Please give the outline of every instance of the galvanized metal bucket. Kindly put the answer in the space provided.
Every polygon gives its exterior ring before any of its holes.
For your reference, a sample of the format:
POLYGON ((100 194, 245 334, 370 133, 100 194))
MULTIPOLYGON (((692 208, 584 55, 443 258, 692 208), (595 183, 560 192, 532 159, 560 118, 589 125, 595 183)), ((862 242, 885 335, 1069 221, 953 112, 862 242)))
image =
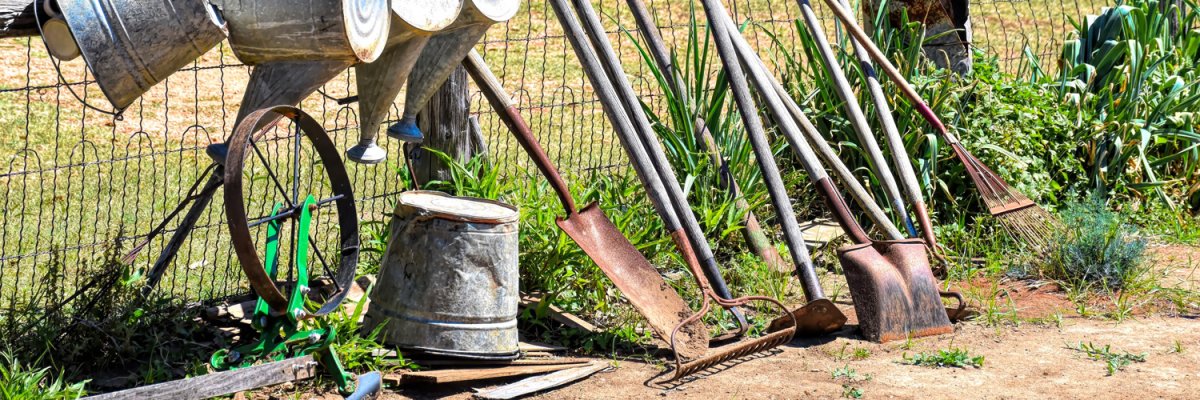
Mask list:
POLYGON ((516 322, 519 298, 518 253, 518 213, 515 207, 494 201, 450 196, 440 192, 410 191, 400 195, 390 228, 390 237, 363 328, 370 331, 382 323, 384 341, 404 349, 433 355, 482 359, 514 359, 519 355, 516 322))
POLYGON ((450 25, 462 9, 462 0, 423 0, 419 1, 397 1, 393 3, 392 21, 387 45, 379 58, 371 63, 360 64, 355 67, 357 80, 360 114, 359 118, 360 140, 356 145, 347 150, 346 155, 350 160, 365 164, 375 164, 386 160, 386 151, 376 144, 378 129, 407 80, 418 58, 432 35, 450 25))
POLYGON ((224 21, 208 2, 201 0, 59 0, 58 5, 83 56, 99 87, 115 108, 124 109, 157 83, 198 58, 226 38, 227 32, 224 21))
POLYGON ((388 0, 224 0, 219 8, 229 24, 230 45, 238 59, 250 66, 275 61, 336 60, 355 62, 371 62, 380 56, 387 40, 390 21, 388 0))
POLYGON ((396 138, 415 137, 423 137, 416 125, 415 117, 452 72, 456 68, 492 25, 509 20, 516 14, 520 7, 520 0, 467 0, 465 6, 455 22, 449 27, 431 38, 410 76, 408 89, 406 93, 405 108, 401 121, 389 128, 388 135, 396 138))

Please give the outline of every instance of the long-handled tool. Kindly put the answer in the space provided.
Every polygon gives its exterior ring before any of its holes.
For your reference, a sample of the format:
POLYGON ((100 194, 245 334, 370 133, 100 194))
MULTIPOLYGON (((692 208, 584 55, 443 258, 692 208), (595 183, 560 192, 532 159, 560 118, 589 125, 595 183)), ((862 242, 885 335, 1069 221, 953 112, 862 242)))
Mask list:
MULTIPOLYGON (((862 331, 868 339, 882 342, 913 336, 924 336, 951 332, 953 328, 940 299, 942 295, 932 274, 922 240, 908 240, 872 242, 855 220, 812 150, 803 140, 794 140, 802 164, 832 211, 835 218, 854 242, 860 244, 839 250, 839 258, 846 274, 862 331)), ((758 91, 787 136, 798 137, 800 129, 795 122, 798 110, 789 110, 775 86, 771 85, 769 75, 764 65, 740 36, 731 35, 758 91)), ((725 27, 733 28, 733 20, 725 18, 725 27)), ((835 156, 830 162, 837 164, 842 163, 835 156)))
POLYGON ((858 25, 851 14, 835 0, 825 0, 838 19, 845 25, 848 30, 863 46, 867 52, 882 68, 886 75, 898 85, 906 97, 910 99, 916 109, 938 132, 951 146, 956 155, 963 163, 989 209, 989 213, 998 218, 1012 235, 1021 238, 1036 249, 1044 251, 1051 242, 1060 223, 1057 219, 1020 192, 1012 187, 964 148, 957 137, 951 133, 901 74, 858 25))
POLYGON ((679 345, 675 350, 679 357, 692 358, 701 357, 708 349, 707 328, 698 320, 687 320, 692 313, 687 304, 664 280, 658 272, 618 230, 595 203, 578 210, 566 184, 541 147, 499 82, 475 52, 470 52, 464 63, 484 95, 554 189, 567 214, 566 218, 558 219, 558 224, 597 264, 630 301, 646 318, 651 328, 665 341, 675 337, 679 345), (683 328, 675 331, 682 324, 683 328))
POLYGON ((881 183, 885 195, 911 236, 915 236, 916 232, 906 210, 900 190, 876 139, 872 131, 844 72, 840 66, 819 21, 808 0, 798 0, 804 22, 813 38, 828 73, 834 84, 835 92, 842 101, 849 120, 859 139, 859 143, 865 150, 872 170, 881 183))
MULTIPOLYGON (((851 42, 862 71, 866 78, 868 88, 874 104, 881 128, 884 132, 894 167, 898 173, 900 186, 906 196, 921 229, 922 236, 926 241, 930 249, 936 253, 939 249, 922 192, 908 152, 898 130, 889 105, 869 56, 857 39, 851 38, 851 42)), ((840 0, 844 6, 850 7, 848 0, 840 0)))
MULTIPOLYGON (((658 174, 669 174, 669 170, 655 170, 652 159, 647 154, 645 146, 661 152, 659 148, 644 145, 611 83, 594 50, 584 41, 586 36, 578 21, 570 14, 570 6, 563 0, 552 0, 551 4, 561 23, 567 31, 567 37, 584 67, 584 71, 598 93, 607 115, 616 129, 621 142, 646 188, 648 194, 665 219, 670 218, 661 205, 679 206, 679 214, 692 212, 686 206, 686 199, 672 198, 679 194, 666 190, 658 174)), ((683 229, 677 229, 670 233, 704 296, 701 310, 684 321, 668 338, 673 348, 678 349, 684 338, 679 335, 689 324, 699 321, 714 303, 726 309, 743 306, 752 301, 770 302, 786 313, 786 308, 776 300, 766 297, 753 296, 727 300, 713 291, 704 271, 694 253, 683 229)), ((699 358, 676 357, 676 367, 670 381, 739 357, 774 348, 791 340, 795 331, 793 323, 792 327, 751 340, 746 340, 717 349, 699 358)), ((586 14, 590 12, 590 5, 580 4, 586 8, 579 11, 586 14)), ((613 75, 623 74, 619 69, 613 68, 613 75)), ((600 49, 611 53, 611 48, 600 49)))
POLYGON ((813 333, 839 328, 845 321, 840 311, 825 297, 806 246, 778 167, 776 163, 754 100, 751 95, 744 71, 738 61, 736 51, 730 37, 729 27, 720 22, 728 17, 724 7, 717 0, 702 0, 710 24, 713 36, 736 102, 748 134, 774 208, 780 221, 806 297, 810 300, 810 304, 791 312, 798 322, 814 318, 807 315, 810 311, 817 311, 822 314, 841 318, 831 318, 828 326, 813 333))
MULTIPOLYGON (((616 101, 621 104, 632 125, 634 134, 648 158, 642 167, 657 174, 666 196, 651 196, 651 199, 666 199, 668 203, 658 208, 667 212, 662 217, 668 230, 674 232, 682 230, 687 236, 672 236, 677 241, 688 240, 700 263, 707 279, 714 291, 724 299, 731 299, 732 295, 725 282, 710 246, 695 216, 679 183, 678 179, 665 155, 628 79, 597 15, 588 0, 572 0, 576 12, 609 80, 615 87, 617 95, 616 101)), ((739 324, 739 329, 734 335, 744 334, 749 327, 744 315, 740 309, 731 309, 739 324)), ((643 161, 634 157, 634 163, 643 161)))
MULTIPOLYGON (((734 178, 726 160, 722 156, 722 152, 703 118, 696 115, 693 126, 693 131, 701 150, 708 153, 711 164, 719 169, 721 188, 735 198, 735 207, 746 212, 742 222, 742 233, 749 249, 763 260, 772 270, 784 273, 789 272, 791 268, 780 256, 777 250, 763 231, 758 219, 744 197, 740 188, 734 178)), ((626 0, 633 13, 637 27, 646 45, 646 49, 654 60, 660 72, 665 78, 671 90, 685 104, 690 104, 690 95, 689 90, 674 65, 667 48, 649 11, 642 0, 626 0)))

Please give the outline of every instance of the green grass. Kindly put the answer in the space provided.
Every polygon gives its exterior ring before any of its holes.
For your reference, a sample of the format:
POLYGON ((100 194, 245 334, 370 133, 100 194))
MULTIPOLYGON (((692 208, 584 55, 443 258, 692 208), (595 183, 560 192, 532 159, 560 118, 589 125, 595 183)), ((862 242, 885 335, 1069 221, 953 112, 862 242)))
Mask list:
POLYGON ((1141 363, 1146 361, 1147 353, 1136 354, 1114 350, 1110 345, 1099 346, 1090 342, 1086 343, 1080 342, 1074 345, 1068 344, 1066 348, 1083 353, 1089 358, 1096 361, 1101 361, 1105 363, 1106 371, 1108 376, 1112 376, 1121 371, 1133 363, 1141 363))
POLYGON ((61 372, 56 376, 51 373, 50 368, 35 368, 23 363, 17 358, 10 354, 4 353, 0 358, 0 398, 8 400, 72 400, 77 399, 88 394, 84 388, 87 381, 71 383, 65 381, 61 372))

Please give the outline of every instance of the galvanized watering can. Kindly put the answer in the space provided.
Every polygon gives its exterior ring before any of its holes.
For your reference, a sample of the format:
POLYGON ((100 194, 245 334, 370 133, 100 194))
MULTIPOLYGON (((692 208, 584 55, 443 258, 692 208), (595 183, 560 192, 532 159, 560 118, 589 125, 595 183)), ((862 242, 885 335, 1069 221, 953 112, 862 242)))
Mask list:
POLYGON ((386 43, 391 20, 388 10, 388 0, 224 0, 218 8, 229 23, 230 46, 238 59, 254 68, 237 117, 238 122, 253 110, 275 105, 296 105, 354 63, 374 61, 380 56, 386 43))
POLYGON ((79 47, 81 53, 102 92, 115 108, 123 110, 157 83, 198 58, 225 39, 227 32, 225 22, 208 2, 201 0, 58 0, 58 7, 79 47))
POLYGON ((406 93, 405 108, 401 121, 388 129, 387 134, 391 137, 407 141, 420 141, 423 136, 416 124, 416 116, 442 84, 492 25, 506 21, 516 14, 520 6, 520 0, 468 0, 454 23, 445 30, 435 35, 430 40, 409 77, 409 86, 406 93))
POLYGON ((364 164, 375 164, 386 160, 386 151, 375 143, 378 129, 404 85, 418 58, 434 33, 447 27, 456 19, 463 5, 462 0, 438 0, 404 1, 393 1, 391 28, 385 49, 379 59, 371 63, 360 64, 355 67, 359 100, 359 119, 360 139, 358 143, 346 151, 347 159, 364 164))

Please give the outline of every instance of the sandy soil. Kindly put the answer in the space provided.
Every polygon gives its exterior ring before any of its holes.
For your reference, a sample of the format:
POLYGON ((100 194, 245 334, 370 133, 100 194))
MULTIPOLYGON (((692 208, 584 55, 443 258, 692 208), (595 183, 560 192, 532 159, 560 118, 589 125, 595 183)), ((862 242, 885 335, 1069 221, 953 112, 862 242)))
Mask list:
MULTIPOLYGON (((954 334, 883 344, 870 343, 858 337, 851 304, 838 304, 851 318, 851 323, 834 337, 795 340, 789 345, 768 353, 733 362, 673 385, 663 386, 651 383, 667 367, 635 360, 608 360, 614 367, 568 387, 535 396, 548 399, 719 398, 783 399, 800 398, 840 398, 856 387, 864 398, 930 399, 953 398, 1006 399, 1060 398, 1115 399, 1135 398, 1200 399, 1200 324, 1194 303, 1187 312, 1166 311, 1160 307, 1118 323, 1109 319, 1079 317, 1063 292, 1052 285, 1030 285, 1026 282, 1005 282, 1005 292, 1014 305, 1018 323, 1007 322, 994 326, 978 321, 957 323, 954 334), (904 364, 905 355, 960 347, 985 358, 982 368, 933 368, 904 364), (1112 352, 1145 354, 1145 362, 1132 364, 1109 377, 1105 362, 1089 359, 1085 353, 1071 348, 1081 343, 1112 346, 1112 352), (832 372, 841 368, 854 369, 858 380, 835 379, 832 372)), ((1200 247, 1172 246, 1153 250, 1163 286, 1193 289, 1198 281, 1195 260, 1200 260, 1200 247)), ((408 386, 388 390, 381 399, 430 398, 468 399, 474 391, 511 382, 502 380, 455 386, 424 387, 408 386)))

